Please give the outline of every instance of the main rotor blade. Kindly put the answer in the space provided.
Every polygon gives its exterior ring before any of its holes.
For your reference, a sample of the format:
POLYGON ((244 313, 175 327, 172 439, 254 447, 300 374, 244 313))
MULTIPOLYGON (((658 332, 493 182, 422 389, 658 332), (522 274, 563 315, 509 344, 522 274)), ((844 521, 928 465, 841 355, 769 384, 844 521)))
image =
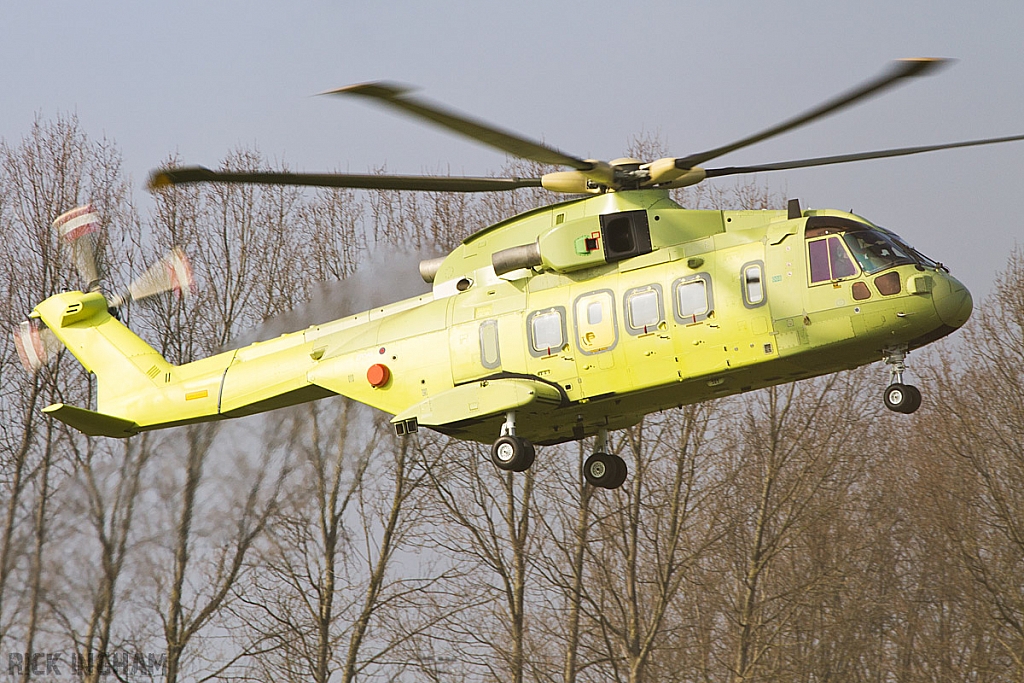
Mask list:
POLYGON ((904 79, 916 77, 929 74, 952 61, 947 59, 924 58, 898 60, 891 63, 883 73, 845 93, 841 94, 806 112, 765 130, 735 142, 707 151, 676 159, 676 168, 685 169, 700 165, 709 160, 789 131, 840 110, 872 96, 879 94, 904 79))
POLYGON ((582 171, 589 171, 595 168, 593 163, 566 154, 548 145, 526 139, 514 133, 499 129, 489 124, 412 96, 406 88, 388 82, 374 82, 345 87, 323 93, 338 95, 357 95, 373 99, 383 104, 428 121, 518 157, 546 164, 566 166, 582 171))
POLYGON ((149 189, 158 189, 165 186, 200 182, 233 183, 245 183, 364 189, 406 190, 411 191, 487 192, 541 186, 540 178, 509 178, 389 175, 328 173, 318 174, 275 172, 229 172, 215 171, 202 167, 163 168, 152 173, 148 183, 149 189))
POLYGON ((853 162, 864 160, 911 155, 941 150, 1003 143, 1024 140, 1024 135, 1002 137, 925 146, 901 148, 790 161, 748 166, 705 169, 707 178, 767 171, 784 170, 853 162))

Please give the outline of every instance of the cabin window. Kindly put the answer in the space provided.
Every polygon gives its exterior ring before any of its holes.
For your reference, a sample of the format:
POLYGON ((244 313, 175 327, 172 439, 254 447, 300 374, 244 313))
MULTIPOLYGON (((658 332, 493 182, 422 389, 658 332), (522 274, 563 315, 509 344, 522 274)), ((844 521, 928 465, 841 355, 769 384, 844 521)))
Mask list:
POLYGON ((565 316, 563 307, 555 307, 553 308, 534 312, 529 315, 527 323, 530 339, 530 350, 532 355, 540 357, 550 355, 561 350, 565 342, 565 316))
POLYGON ((810 267, 811 284, 853 277, 858 274, 858 269, 846 249, 840 237, 836 236, 830 236, 824 239, 808 242, 808 251, 810 267))
POLYGON ((617 332, 614 311, 614 296, 611 290, 602 290, 586 294, 577 298, 574 307, 578 347, 584 354, 593 354, 608 350, 614 346, 617 340, 617 332))
POLYGON ((663 322, 662 294, 661 287, 655 284, 628 290, 624 296, 627 328, 630 333, 634 335, 645 334, 654 330, 663 322))
POLYGON ((488 369, 497 369, 500 365, 500 357, 498 337, 498 324, 496 320, 489 320, 484 322, 480 326, 480 350, 481 364, 488 369))
POLYGON ((674 283, 675 299, 675 309, 677 321, 683 324, 692 324, 704 320, 712 313, 713 305, 710 276, 705 273, 702 273, 682 278, 674 283))
POLYGON ((744 265, 741 270, 742 276, 744 303, 747 308, 753 308, 762 305, 765 301, 765 289, 763 277, 764 267, 762 261, 755 261, 744 265))

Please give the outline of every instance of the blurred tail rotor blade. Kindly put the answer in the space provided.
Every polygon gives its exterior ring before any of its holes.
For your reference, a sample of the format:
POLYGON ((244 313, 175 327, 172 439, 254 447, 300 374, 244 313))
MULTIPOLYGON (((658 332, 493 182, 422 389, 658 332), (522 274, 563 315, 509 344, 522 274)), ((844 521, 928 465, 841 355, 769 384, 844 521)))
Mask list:
POLYGON ((51 330, 37 320, 31 320, 22 322, 15 327, 12 333, 15 346, 22 364, 28 372, 33 373, 45 366, 59 351, 61 344, 51 330))
POLYGON ((130 300, 138 301, 170 291, 174 291, 177 295, 188 297, 192 292, 194 282, 190 264, 182 249, 174 247, 170 252, 154 264, 144 273, 128 286, 128 290, 125 294, 115 297, 111 302, 112 307, 116 308, 130 300))
POLYGON ((74 265, 85 282, 87 291, 97 291, 99 287, 99 275, 95 260, 96 246, 95 234, 101 225, 98 216, 91 203, 61 214, 52 224, 54 229, 63 240, 71 246, 74 265))

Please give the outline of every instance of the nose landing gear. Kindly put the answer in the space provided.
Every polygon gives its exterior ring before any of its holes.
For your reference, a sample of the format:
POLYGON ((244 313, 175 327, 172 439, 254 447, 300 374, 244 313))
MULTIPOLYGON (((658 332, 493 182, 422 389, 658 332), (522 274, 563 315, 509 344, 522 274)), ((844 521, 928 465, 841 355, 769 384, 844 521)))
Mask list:
POLYGON ((607 430, 602 429, 598 433, 595 445, 595 452, 587 458, 583 465, 583 474, 586 481, 592 486, 609 489, 619 488, 625 481, 628 471, 626 464, 620 456, 603 452, 607 445, 607 430))
POLYGON ((903 383, 903 374, 906 369, 905 361, 908 351, 906 346, 883 350, 884 362, 889 365, 890 373, 890 383, 883 395, 884 402, 887 408, 895 412, 906 414, 914 413, 920 406, 922 401, 922 395, 917 387, 903 383))

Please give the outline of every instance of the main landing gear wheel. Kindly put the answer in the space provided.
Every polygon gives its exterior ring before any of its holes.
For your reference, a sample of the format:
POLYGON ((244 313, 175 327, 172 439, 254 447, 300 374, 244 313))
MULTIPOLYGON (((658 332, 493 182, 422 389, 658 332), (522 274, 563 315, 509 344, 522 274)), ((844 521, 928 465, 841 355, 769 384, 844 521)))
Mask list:
POLYGON ((611 489, 619 488, 625 481, 628 469, 623 459, 617 455, 598 452, 591 455, 584 463, 583 470, 584 477, 589 484, 596 487, 611 489))
POLYGON ((522 472, 530 468, 534 461, 536 453, 533 444, 523 438, 512 435, 502 435, 493 445, 491 451, 491 459, 495 466, 505 471, 522 472))
POLYGON ((895 412, 906 414, 910 414, 916 411, 920 407, 922 400, 921 392, 915 386, 898 383, 894 383, 889 385, 885 391, 884 397, 884 401, 887 408, 895 412))

